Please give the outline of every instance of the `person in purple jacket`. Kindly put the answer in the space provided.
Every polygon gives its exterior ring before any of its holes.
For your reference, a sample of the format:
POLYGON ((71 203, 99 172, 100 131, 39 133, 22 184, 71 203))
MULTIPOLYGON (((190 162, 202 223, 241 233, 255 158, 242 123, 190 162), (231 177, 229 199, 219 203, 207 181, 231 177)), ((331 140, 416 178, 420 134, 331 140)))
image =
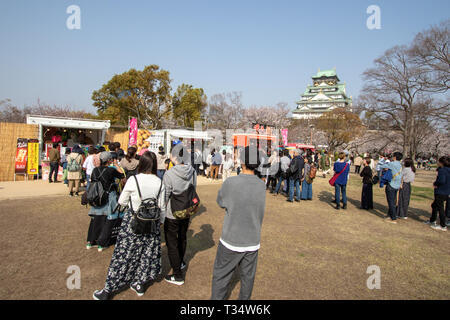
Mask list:
POLYGON ((346 188, 350 166, 346 160, 346 156, 344 152, 340 152, 338 156, 339 160, 334 163, 334 169, 335 173, 340 175, 335 182, 335 197, 336 205, 335 209, 340 210, 340 195, 342 192, 342 200, 343 204, 342 208, 345 209, 347 208, 347 203, 346 188))

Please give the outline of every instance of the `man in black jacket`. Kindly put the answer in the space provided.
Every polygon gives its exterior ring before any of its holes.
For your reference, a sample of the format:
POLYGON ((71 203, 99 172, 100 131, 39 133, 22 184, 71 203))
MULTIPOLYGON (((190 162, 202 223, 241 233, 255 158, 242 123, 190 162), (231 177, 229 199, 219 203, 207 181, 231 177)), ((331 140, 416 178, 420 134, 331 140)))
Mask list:
POLYGON ((289 198, 286 200, 293 203, 294 199, 294 188, 295 186, 296 194, 295 201, 300 202, 300 185, 303 180, 304 168, 304 160, 302 156, 303 152, 301 149, 296 149, 294 152, 294 157, 291 162, 290 166, 288 170, 289 178, 289 198))

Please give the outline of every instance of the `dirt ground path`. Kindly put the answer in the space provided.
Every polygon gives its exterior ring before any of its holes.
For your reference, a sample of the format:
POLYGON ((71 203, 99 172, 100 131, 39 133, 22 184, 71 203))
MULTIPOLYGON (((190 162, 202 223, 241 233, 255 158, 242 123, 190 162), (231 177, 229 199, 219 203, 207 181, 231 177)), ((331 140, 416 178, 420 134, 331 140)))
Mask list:
MULTIPOLYGON (((429 218, 431 200, 421 198, 411 202, 410 219, 401 221, 395 226, 382 221, 387 209, 383 189, 375 188, 375 209, 370 212, 359 210, 361 186, 360 178, 352 174, 348 188, 349 204, 347 210, 335 211, 330 202, 333 190, 324 178, 317 178, 313 186, 314 200, 297 203, 287 203, 284 197, 267 194, 266 211, 263 226, 261 246, 253 295, 252 299, 450 299, 450 233, 434 231, 422 223, 429 218), (379 265, 381 272, 381 290, 369 290, 365 284, 369 275, 365 272, 370 265, 379 265)), ((91 299, 93 290, 102 288, 113 249, 109 249, 101 253, 85 249, 85 240, 89 222, 88 210, 80 205, 79 199, 62 195, 0 201, 0 235, 2 243, 0 254, 0 299, 91 299), (66 288, 67 268, 72 265, 79 266, 81 271, 81 289, 70 290, 66 288)), ((203 206, 200 214, 192 220, 188 235, 187 261, 189 265, 185 285, 180 287, 171 285, 163 281, 156 281, 141 299, 209 299, 213 265, 221 230, 224 213, 215 202, 220 183, 209 183, 203 180, 198 188, 203 206)), ((420 185, 429 186, 435 173, 419 173, 418 178, 420 185)), ((116 296, 116 299, 137 299, 135 293, 128 290, 116 296)), ((166 247, 163 243, 163 264, 164 274, 169 271, 166 247)), ((237 298, 240 283, 235 281, 231 299, 237 298)))

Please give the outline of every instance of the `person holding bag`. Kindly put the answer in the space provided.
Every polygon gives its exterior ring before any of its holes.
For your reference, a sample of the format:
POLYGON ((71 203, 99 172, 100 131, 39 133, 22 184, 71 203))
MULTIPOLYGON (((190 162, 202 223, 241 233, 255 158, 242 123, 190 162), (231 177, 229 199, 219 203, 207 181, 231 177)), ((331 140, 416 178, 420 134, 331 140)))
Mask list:
POLYGON ((366 157, 363 162, 363 169, 360 174, 360 175, 363 179, 363 183, 361 199, 361 209, 368 210, 374 209, 373 208, 373 175, 372 170, 370 166, 371 160, 369 157, 366 157))
POLYGON ((123 207, 128 206, 129 210, 125 213, 110 264, 104 288, 93 293, 94 300, 108 300, 121 289, 128 286, 140 296, 144 295, 147 285, 161 273, 161 237, 160 226, 164 221, 166 209, 166 203, 164 198, 165 188, 161 180, 156 176, 157 164, 156 155, 152 152, 148 151, 140 156, 137 175, 127 181, 118 202, 123 207), (138 228, 140 214, 149 211, 149 203, 152 211, 156 211, 159 216, 158 221, 151 221, 149 227, 138 228))
POLYGON ((116 212, 117 202, 117 187, 115 183, 115 179, 120 179, 124 178, 124 174, 119 172, 117 169, 109 166, 112 161, 111 153, 105 151, 100 154, 100 159, 101 165, 93 169, 91 177, 91 182, 90 187, 82 197, 91 205, 89 213, 91 220, 88 232, 86 249, 90 249, 94 246, 97 246, 98 251, 101 252, 106 248, 111 245, 111 233, 116 221, 121 216, 116 212))
POLYGON ((342 193, 343 210, 347 208, 347 204, 346 187, 348 178, 349 168, 350 170, 349 164, 346 160, 346 156, 344 152, 340 152, 338 156, 339 160, 334 163, 334 169, 335 173, 333 177, 329 181, 330 185, 335 186, 335 199, 336 205, 335 209, 340 211, 340 194, 342 193))
POLYGON ((164 229, 166 242, 170 264, 173 270, 173 274, 165 276, 165 280, 171 284, 180 285, 184 284, 184 275, 182 270, 187 266, 184 260, 187 242, 187 232, 189 225, 191 213, 195 213, 195 205, 198 208, 199 201, 196 192, 197 175, 194 169, 189 163, 190 159, 186 149, 181 143, 173 147, 170 158, 174 166, 164 174, 163 181, 165 188, 165 198, 167 209, 164 225, 164 229))

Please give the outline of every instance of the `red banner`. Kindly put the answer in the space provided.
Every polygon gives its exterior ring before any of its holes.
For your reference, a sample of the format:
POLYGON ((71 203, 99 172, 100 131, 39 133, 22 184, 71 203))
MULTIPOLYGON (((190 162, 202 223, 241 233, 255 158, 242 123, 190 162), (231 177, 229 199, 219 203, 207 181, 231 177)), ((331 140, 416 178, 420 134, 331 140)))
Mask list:
POLYGON ((138 130, 137 119, 135 118, 131 118, 129 122, 129 141, 128 145, 130 146, 135 145, 137 144, 137 140, 138 130))
POLYGON ((28 147, 28 140, 23 138, 18 138, 17 143, 17 147, 15 161, 15 173, 26 173, 27 163, 28 147))

